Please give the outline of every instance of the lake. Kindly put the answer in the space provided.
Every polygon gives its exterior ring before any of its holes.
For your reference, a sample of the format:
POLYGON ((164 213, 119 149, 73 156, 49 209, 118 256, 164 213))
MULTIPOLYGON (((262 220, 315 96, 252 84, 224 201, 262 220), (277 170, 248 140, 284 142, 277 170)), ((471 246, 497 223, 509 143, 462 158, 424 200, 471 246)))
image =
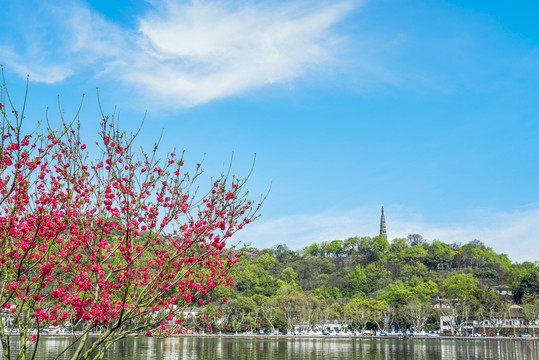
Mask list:
MULTIPOLYGON (((116 344, 110 349, 105 359, 113 360, 126 359, 144 360, 149 359, 180 359, 184 360, 197 359, 260 359, 273 360, 292 359, 296 360, 363 359, 373 360, 384 359, 418 359, 508 359, 539 359, 539 342, 534 341, 502 340, 459 340, 420 339, 412 340, 388 339, 359 339, 348 338, 344 339, 324 338, 271 338, 262 336, 253 338, 215 337, 177 337, 164 339, 142 337, 130 338, 116 344)), ((43 360, 54 359, 54 355, 66 347, 71 339, 62 337, 41 338, 36 359, 43 360)))

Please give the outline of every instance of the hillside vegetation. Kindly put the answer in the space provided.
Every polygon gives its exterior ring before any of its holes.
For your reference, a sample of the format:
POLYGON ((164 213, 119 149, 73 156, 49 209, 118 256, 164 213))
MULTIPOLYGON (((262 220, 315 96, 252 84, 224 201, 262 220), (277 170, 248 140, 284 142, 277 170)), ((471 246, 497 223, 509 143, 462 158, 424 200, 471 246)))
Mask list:
POLYGON ((236 287, 218 291, 217 296, 230 298, 223 313, 225 329, 233 331, 264 329, 289 329, 298 324, 308 328, 322 327, 326 324, 336 321, 356 329, 374 329, 387 330, 393 328, 404 330, 438 329, 440 316, 453 316, 456 320, 456 326, 470 320, 489 321, 493 324, 495 319, 514 318, 531 321, 538 317, 539 266, 537 262, 514 263, 504 254, 500 254, 476 240, 466 244, 448 244, 438 241, 427 242, 422 236, 416 234, 403 238, 395 239, 390 242, 381 237, 355 237, 310 245, 298 251, 293 251, 283 244, 268 249, 242 248, 242 265, 235 270, 236 287))

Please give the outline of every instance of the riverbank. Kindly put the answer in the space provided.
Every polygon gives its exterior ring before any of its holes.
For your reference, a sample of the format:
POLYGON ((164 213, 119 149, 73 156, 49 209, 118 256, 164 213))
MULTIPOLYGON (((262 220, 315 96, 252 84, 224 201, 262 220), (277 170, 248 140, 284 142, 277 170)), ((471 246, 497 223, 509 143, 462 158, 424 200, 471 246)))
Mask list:
POLYGON ((311 335, 307 336, 297 335, 263 335, 249 334, 245 335, 239 334, 178 334, 170 336, 175 337, 206 337, 221 338, 267 339, 275 338, 276 339, 338 339, 377 340, 382 340, 387 339, 408 341, 409 340, 475 340, 479 341, 486 340, 521 340, 526 341, 535 340, 539 340, 539 337, 476 337, 454 336, 348 336, 344 335, 340 336, 328 335, 311 335))
MULTIPOLYGON (((528 341, 534 341, 539 340, 539 337, 488 337, 454 336, 369 336, 337 335, 272 335, 247 334, 175 334, 167 336, 174 338, 219 338, 242 339, 259 339, 263 340, 274 339, 296 339, 300 340, 311 339, 344 339, 348 340, 352 339, 363 340, 400 340, 404 341, 423 340, 455 340, 490 341, 505 340, 528 341)), ((44 337, 72 337, 79 336, 82 334, 48 333, 40 335, 44 337)), ((137 334, 133 334, 129 337, 147 337, 147 335, 137 334)), ((98 337, 102 334, 90 334, 89 337, 98 337)), ((160 338, 160 335, 156 334, 150 337, 160 338)))
MULTIPOLYGON (((406 359, 441 359, 454 360, 458 359, 475 360, 495 359, 514 360, 539 360, 539 341, 505 341, 493 338, 487 340, 450 337, 450 339, 432 340, 435 338, 423 339, 402 340, 392 337, 329 337, 321 336, 316 338, 299 336, 238 336, 233 335, 188 335, 166 338, 135 336, 124 339, 110 347, 105 358, 112 360, 182 359, 217 360, 241 359, 246 360, 307 360, 320 359, 353 360, 406 359)), ((74 337, 46 336, 39 340, 35 360, 49 360, 75 340, 74 337)), ((76 349, 70 348, 65 354, 68 359, 76 349)), ((14 352, 20 343, 13 339, 14 352)), ((89 344, 96 339, 91 337, 89 344)))

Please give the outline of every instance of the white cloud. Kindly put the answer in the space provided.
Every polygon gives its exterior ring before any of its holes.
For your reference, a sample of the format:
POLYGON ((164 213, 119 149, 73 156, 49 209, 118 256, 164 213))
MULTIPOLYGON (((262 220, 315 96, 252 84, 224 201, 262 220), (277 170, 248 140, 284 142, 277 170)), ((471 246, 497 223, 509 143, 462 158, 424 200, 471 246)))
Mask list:
MULTIPOLYGON (((509 212, 475 211, 466 213, 466 219, 450 223, 440 224, 425 221, 421 215, 399 206, 394 206, 387 209, 386 218, 389 239, 403 238, 410 234, 417 233, 429 240, 437 239, 447 243, 459 242, 463 244, 476 239, 493 248, 496 252, 508 254, 512 261, 539 261, 539 247, 535 246, 539 238, 539 207, 534 206, 509 212)), ((298 249, 315 242, 327 241, 355 236, 373 236, 378 234, 380 210, 378 207, 364 207, 346 211, 338 212, 334 211, 307 215, 301 214, 272 219, 260 219, 238 234, 238 238, 257 247, 268 247, 284 243, 292 249, 298 249)))
POLYGON ((446 242, 460 242, 465 243, 474 239, 478 239, 498 252, 502 252, 509 255, 510 259, 514 261, 539 261, 539 249, 536 245, 539 238, 539 208, 535 205, 528 208, 515 210, 510 212, 475 211, 469 214, 468 220, 443 226, 437 226, 433 224, 425 224, 422 234, 427 238, 432 239, 436 238, 446 242))
POLYGON ((47 64, 30 64, 25 61, 21 61, 18 55, 7 49, 0 47, 0 57, 4 59, 3 61, 7 68, 24 76, 27 74, 32 74, 31 79, 32 81, 41 82, 49 84, 56 83, 62 81, 73 74, 72 70, 61 65, 47 64))
POLYGON ((93 11, 84 3, 75 1, 71 2, 26 1, 16 5, 23 7, 12 6, 5 17, 6 21, 1 29, 5 36, 0 47, 0 62, 7 66, 8 71, 14 71, 25 77, 29 73, 30 81, 46 83, 50 84, 60 82, 73 75, 83 72, 94 72, 98 73, 121 56, 121 49, 126 46, 124 35, 118 26, 105 20, 103 16, 93 11), (25 17, 16 16, 23 12, 25 17))
POLYGON ((154 4, 152 11, 140 15, 138 29, 126 29, 106 19, 83 3, 65 2, 41 7, 29 21, 40 25, 22 30, 25 40, 20 44, 14 44, 16 56, 0 51, 1 60, 8 58, 13 68, 20 73, 29 72, 33 81, 57 82, 70 75, 85 71, 121 79, 128 85, 135 85, 140 89, 182 106, 193 106, 216 99, 243 93, 251 89, 270 84, 288 82, 316 71, 318 67, 332 62, 340 40, 331 28, 351 10, 356 2, 332 2, 314 6, 308 2, 284 3, 270 6, 262 2, 169 1, 154 4), (41 54, 37 58, 31 54, 41 54))

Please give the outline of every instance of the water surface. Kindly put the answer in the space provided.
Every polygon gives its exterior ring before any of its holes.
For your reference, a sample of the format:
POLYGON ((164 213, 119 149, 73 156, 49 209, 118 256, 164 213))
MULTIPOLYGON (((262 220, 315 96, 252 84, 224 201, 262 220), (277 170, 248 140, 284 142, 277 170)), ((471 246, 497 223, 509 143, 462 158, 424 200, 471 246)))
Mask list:
MULTIPOLYGON (((304 338, 280 339, 260 336, 255 338, 209 337, 198 337, 152 338, 141 337, 125 339, 112 347, 104 358, 109 360, 130 359, 136 360, 157 359, 207 360, 214 359, 249 359, 278 360, 291 359, 298 360, 363 359, 367 360, 450 359, 539 359, 539 342, 533 341, 503 340, 440 340, 360 339, 304 338)), ((40 339, 36 360, 50 360, 70 343, 70 338, 50 337, 40 339)))

